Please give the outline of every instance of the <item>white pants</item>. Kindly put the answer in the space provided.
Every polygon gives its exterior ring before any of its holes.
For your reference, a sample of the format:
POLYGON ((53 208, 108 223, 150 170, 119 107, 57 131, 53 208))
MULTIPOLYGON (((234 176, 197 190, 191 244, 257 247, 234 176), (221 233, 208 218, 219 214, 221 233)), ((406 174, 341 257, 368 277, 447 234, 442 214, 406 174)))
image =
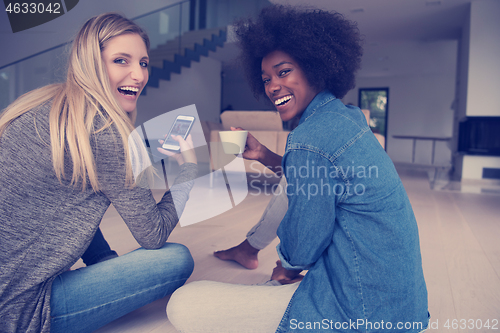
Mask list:
POLYGON ((250 245, 256 249, 261 250, 271 243, 276 237, 277 230, 288 209, 288 199, 286 193, 286 187, 287 185, 285 177, 283 176, 273 196, 257 224, 247 233, 247 239, 250 245))
POLYGON ((227 333, 231 332, 240 333, 270 333, 275 332, 293 295, 299 284, 281 285, 277 286, 271 285, 246 285, 232 284, 210 281, 196 281, 183 286, 173 293, 167 305, 167 314, 170 321, 179 332, 186 333, 196 332, 205 333, 227 333))

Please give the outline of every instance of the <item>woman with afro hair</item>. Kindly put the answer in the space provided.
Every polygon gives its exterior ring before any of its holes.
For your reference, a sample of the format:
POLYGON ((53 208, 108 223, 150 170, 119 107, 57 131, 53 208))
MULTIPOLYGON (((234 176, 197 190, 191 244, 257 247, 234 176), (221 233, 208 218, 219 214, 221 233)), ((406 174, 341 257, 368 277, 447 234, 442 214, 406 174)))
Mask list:
POLYGON ((367 125, 365 117, 358 107, 344 105, 340 100, 355 84, 355 72, 359 68, 362 52, 360 35, 356 25, 339 14, 318 10, 304 10, 283 6, 272 6, 264 9, 256 21, 249 20, 237 22, 236 31, 241 45, 243 65, 255 96, 264 95, 272 102, 284 122, 298 117, 300 123, 288 136, 284 157, 276 155, 249 135, 243 157, 261 162, 276 172, 282 172, 286 178, 288 207, 276 231, 281 243, 276 247, 280 260, 269 282, 264 285, 235 285, 209 281, 193 282, 177 290, 170 299, 167 310, 170 321, 181 332, 293 332, 297 331, 364 332, 422 332, 428 324, 427 292, 422 267, 417 224, 406 193, 393 164, 367 125), (298 274, 303 270, 308 270, 302 280, 298 274))

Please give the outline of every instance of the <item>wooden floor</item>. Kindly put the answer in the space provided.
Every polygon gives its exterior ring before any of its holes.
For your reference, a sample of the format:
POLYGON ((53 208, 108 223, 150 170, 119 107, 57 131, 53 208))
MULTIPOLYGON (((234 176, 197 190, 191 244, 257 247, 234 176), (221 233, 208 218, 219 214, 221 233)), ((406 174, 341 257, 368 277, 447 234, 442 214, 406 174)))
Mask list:
MULTIPOLYGON (((500 330, 500 192, 493 190, 475 193, 463 193, 452 186, 444 187, 451 190, 430 190, 427 172, 408 169, 398 169, 409 196, 418 222, 424 270, 429 296, 429 310, 431 314, 431 332, 494 332, 500 330)), ((195 261, 195 269, 188 282, 199 280, 212 280, 236 283, 254 284, 267 281, 277 258, 275 250, 277 240, 259 254, 260 266, 255 270, 247 270, 235 263, 218 260, 212 255, 213 251, 233 246, 243 240, 247 231, 253 226, 264 210, 270 197, 252 190, 241 204, 227 212, 203 222, 184 227, 177 226, 168 241, 184 243, 191 251, 195 261)), ((100 333, 118 332, 122 333, 177 332, 169 322, 165 313, 167 297, 135 311, 96 331, 100 333)), ((112 246, 120 255, 139 247, 115 211, 110 208, 102 224, 102 231, 112 246)), ((75 267, 81 266, 79 262, 75 267)))

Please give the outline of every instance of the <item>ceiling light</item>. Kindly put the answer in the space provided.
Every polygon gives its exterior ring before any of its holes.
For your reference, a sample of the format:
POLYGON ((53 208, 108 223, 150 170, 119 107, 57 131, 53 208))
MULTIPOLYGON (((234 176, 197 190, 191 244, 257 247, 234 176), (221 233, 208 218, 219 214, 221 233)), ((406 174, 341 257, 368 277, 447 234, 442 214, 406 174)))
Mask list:
POLYGON ((352 13, 360 13, 364 12, 364 8, 354 8, 349 11, 352 13))
POLYGON ((426 0, 426 6, 437 6, 441 5, 441 1, 439 0, 426 0))

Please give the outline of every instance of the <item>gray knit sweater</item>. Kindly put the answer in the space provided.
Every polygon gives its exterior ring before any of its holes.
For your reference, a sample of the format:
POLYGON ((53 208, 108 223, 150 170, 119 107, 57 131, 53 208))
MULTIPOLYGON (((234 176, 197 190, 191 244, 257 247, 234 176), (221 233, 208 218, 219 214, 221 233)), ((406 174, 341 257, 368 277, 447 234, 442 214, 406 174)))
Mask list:
MULTIPOLYGON (((97 194, 90 189, 82 191, 80 186, 75 188, 66 182, 60 183, 56 177, 52 165, 48 117, 51 103, 47 103, 22 115, 9 126, 0 139, 0 332, 50 332, 50 299, 52 282, 56 276, 67 270, 77 261, 87 248, 109 205, 113 204, 140 245, 150 250, 163 246, 178 220, 176 207, 180 216, 198 169, 195 164, 186 163, 182 165, 180 173, 170 190, 157 204, 149 189, 137 186, 132 188, 125 186, 125 162, 121 140, 114 135, 111 128, 92 136, 92 143, 101 189, 97 194)), ((65 173, 71 177, 72 171, 70 161, 67 157, 65 173)))

